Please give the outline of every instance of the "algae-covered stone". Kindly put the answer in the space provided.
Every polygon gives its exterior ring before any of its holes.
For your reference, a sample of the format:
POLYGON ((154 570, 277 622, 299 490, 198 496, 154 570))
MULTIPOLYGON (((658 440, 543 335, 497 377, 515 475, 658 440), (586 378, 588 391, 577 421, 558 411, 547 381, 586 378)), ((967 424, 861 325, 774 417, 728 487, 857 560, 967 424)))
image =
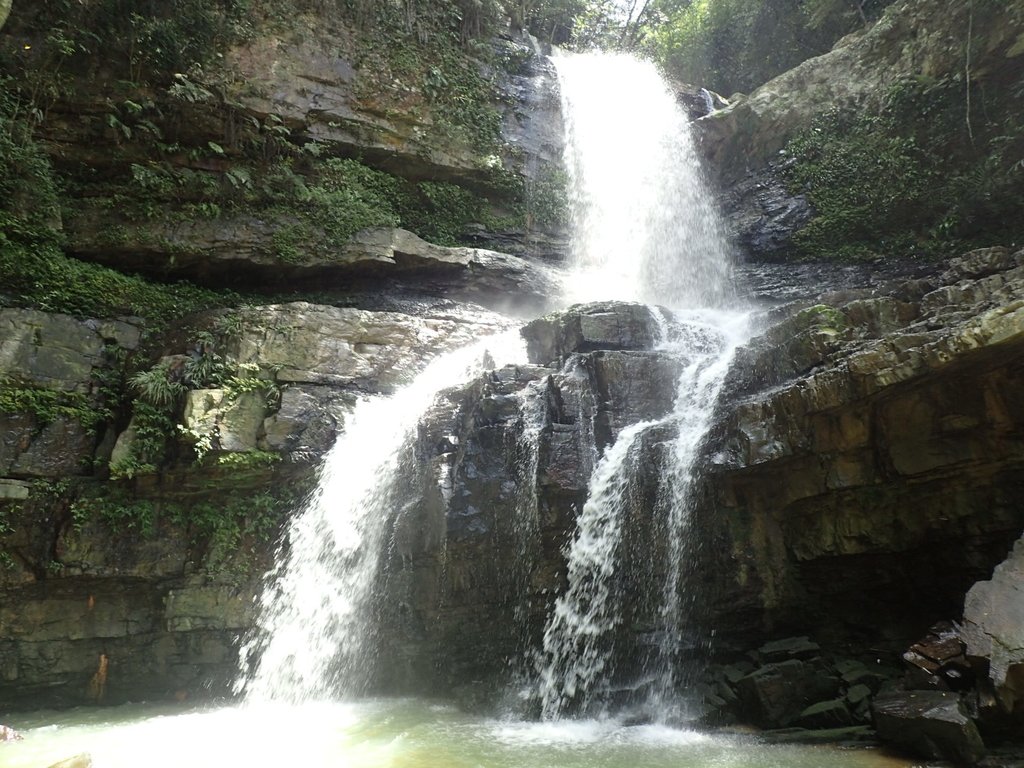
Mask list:
POLYGON ((0 377, 12 377, 23 382, 50 389, 72 391, 87 391, 94 368, 103 365, 104 337, 86 321, 81 321, 66 315, 23 309, 1 309, 0 314, 0 377))
POLYGON ((9 479, 0 479, 0 500, 23 500, 29 497, 31 486, 27 482, 9 479))
POLYGON ((765 665, 739 681, 737 688, 745 708, 752 719, 763 727, 778 727, 791 725, 811 704, 832 698, 839 692, 839 681, 821 664, 793 659, 765 665))
POLYGON ((88 464, 93 452, 94 438, 76 419, 59 418, 43 425, 33 416, 26 414, 0 414, 0 473, 21 477, 40 477, 49 478, 80 475, 88 472, 88 464))
POLYGON ((758 654, 763 662, 773 662, 791 659, 807 659, 819 655, 821 651, 821 647, 806 636, 787 638, 766 643, 758 649, 758 654))
POLYGON ((168 632, 188 632, 198 630, 221 629, 227 628, 240 630, 248 627, 252 617, 252 602, 250 597, 229 585, 207 584, 200 579, 193 579, 182 588, 172 590, 167 594, 163 616, 168 632))
POLYGON ((184 411, 183 421, 186 433, 194 440, 205 445, 205 450, 229 452, 242 452, 255 450, 266 411, 265 397, 259 392, 244 392, 234 396, 223 389, 203 389, 188 391, 184 411))
POLYGON ((276 382, 336 386, 356 386, 371 391, 390 391, 411 379, 433 356, 503 330, 508 321, 485 310, 452 308, 423 317, 397 312, 382 311, 376 312, 295 302, 240 310, 236 313, 245 330, 225 346, 224 352, 242 364, 253 364, 264 371, 272 371, 276 382))
POLYGON ((813 728, 831 728, 849 725, 853 724, 853 718, 845 702, 841 699, 834 699, 814 704, 804 709, 796 718, 796 723, 802 727, 813 728))

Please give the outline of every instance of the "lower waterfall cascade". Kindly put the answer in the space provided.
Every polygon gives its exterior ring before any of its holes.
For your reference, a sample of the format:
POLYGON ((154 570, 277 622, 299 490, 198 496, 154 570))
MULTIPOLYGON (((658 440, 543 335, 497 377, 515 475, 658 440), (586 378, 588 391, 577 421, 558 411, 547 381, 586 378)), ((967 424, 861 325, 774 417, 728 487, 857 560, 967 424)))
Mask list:
MULTIPOLYGON (((621 591, 614 585, 620 567, 622 530, 642 438, 654 427, 673 431, 658 506, 665 510, 669 551, 661 585, 648 588, 658 602, 660 644, 645 673, 659 680, 649 694, 667 717, 675 678, 673 667, 686 600, 680 595, 687 534, 688 476, 733 351, 742 339, 746 314, 730 296, 728 244, 702 181, 686 118, 652 65, 621 54, 583 54, 556 57, 566 127, 565 160, 569 175, 574 258, 564 278, 564 303, 612 300, 658 302, 668 307, 647 310, 662 337, 658 348, 682 367, 673 409, 662 418, 626 425, 603 452, 594 444, 589 490, 567 553, 567 587, 552 603, 541 649, 522 648, 520 656, 533 659, 534 688, 544 720, 602 711, 614 662, 614 633, 621 622, 621 591), (616 151, 623 134, 638 137, 631 155, 616 151), (605 108, 610 88, 624 101, 612 115, 605 108)), ((372 607, 392 522, 403 503, 396 484, 413 462, 410 439, 417 421, 439 390, 467 381, 481 369, 482 348, 491 351, 489 365, 523 362, 521 353, 504 354, 508 344, 484 340, 475 347, 443 355, 396 395, 366 399, 357 405, 336 445, 325 460, 318 489, 294 520, 260 603, 258 625, 243 648, 243 668, 236 689, 252 701, 313 701, 358 696, 371 689, 377 638, 372 607)), ((528 391, 520 396, 526 459, 516 472, 518 521, 513 522, 523 569, 506 593, 522 619, 529 580, 529 542, 537 527, 537 459, 543 421, 530 413, 541 395, 528 391)))

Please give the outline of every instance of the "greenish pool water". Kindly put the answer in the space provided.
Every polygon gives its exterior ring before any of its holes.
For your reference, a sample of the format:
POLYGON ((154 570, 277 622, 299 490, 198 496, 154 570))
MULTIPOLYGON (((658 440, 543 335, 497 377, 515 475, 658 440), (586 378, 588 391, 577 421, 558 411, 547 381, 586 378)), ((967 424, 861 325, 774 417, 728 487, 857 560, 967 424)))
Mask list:
POLYGON ((46 768, 58 760, 89 752, 96 768, 449 768, 904 768, 909 764, 867 749, 849 750, 819 747, 763 745, 754 737, 705 733, 656 725, 624 726, 613 721, 526 722, 475 717, 450 707, 408 699, 292 706, 236 706, 206 709, 136 706, 40 713, 8 717, 8 724, 24 733, 24 741, 0 745, 1 768, 46 768))

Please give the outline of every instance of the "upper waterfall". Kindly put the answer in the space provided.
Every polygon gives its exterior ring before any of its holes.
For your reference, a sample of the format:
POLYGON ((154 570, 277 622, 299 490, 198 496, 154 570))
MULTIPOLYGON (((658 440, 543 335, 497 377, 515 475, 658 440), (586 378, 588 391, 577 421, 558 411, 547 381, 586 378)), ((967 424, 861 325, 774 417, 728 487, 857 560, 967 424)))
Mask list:
MULTIPOLYGON (((687 120, 676 99, 653 65, 624 54, 590 53, 556 58, 566 131, 565 162, 569 178, 574 249, 566 296, 568 300, 622 299, 664 305, 672 310, 671 318, 660 317, 662 353, 678 360, 682 369, 675 405, 664 417, 622 429, 591 475, 587 502, 578 516, 576 534, 567 549, 567 587, 554 601, 536 659, 537 694, 544 719, 603 710, 615 679, 616 637, 627 618, 622 573, 628 547, 623 535, 639 464, 634 450, 647 430, 666 428, 676 433, 662 466, 658 501, 642 515, 662 518, 666 552, 662 575, 650 574, 640 590, 658 597, 657 642, 644 671, 658 681, 646 685, 657 718, 668 717, 679 682, 675 670, 685 621, 685 560, 688 554, 690 489, 698 452, 733 354, 747 332, 746 313, 738 307, 731 311, 730 248, 712 199, 704 185, 687 120)), ((637 685, 620 679, 618 685, 637 685)))
POLYGON ((609 299, 636 300, 676 308, 719 307, 729 299, 730 249, 724 228, 702 179, 688 120, 676 98, 653 64, 622 53, 592 53, 555 56, 565 124, 565 163, 569 181, 569 203, 573 242, 571 270, 564 293, 568 303, 609 299))

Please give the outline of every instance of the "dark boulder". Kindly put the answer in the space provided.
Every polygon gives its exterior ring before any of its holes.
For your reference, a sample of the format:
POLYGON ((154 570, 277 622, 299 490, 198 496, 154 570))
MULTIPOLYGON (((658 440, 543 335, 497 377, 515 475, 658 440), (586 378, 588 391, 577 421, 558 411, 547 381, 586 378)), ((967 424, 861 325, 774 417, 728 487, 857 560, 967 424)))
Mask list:
POLYGON ((528 323, 521 331, 526 340, 529 359, 533 364, 562 364, 571 353, 601 350, 650 350, 660 338, 659 324, 651 309, 643 304, 620 302, 601 302, 573 306, 566 310, 553 313, 528 323))
POLYGON ((985 747, 977 728, 969 716, 959 696, 955 693, 939 691, 894 691, 878 695, 873 702, 874 723, 881 739, 921 757, 948 760, 958 764, 973 765, 985 755, 985 747))
POLYGON ((796 659, 766 665, 738 681, 737 689, 748 718, 759 726, 768 728, 789 726, 798 720, 812 704, 834 699, 839 692, 839 681, 821 661, 806 662, 796 659))

